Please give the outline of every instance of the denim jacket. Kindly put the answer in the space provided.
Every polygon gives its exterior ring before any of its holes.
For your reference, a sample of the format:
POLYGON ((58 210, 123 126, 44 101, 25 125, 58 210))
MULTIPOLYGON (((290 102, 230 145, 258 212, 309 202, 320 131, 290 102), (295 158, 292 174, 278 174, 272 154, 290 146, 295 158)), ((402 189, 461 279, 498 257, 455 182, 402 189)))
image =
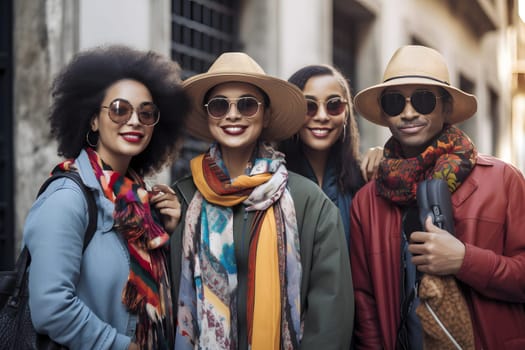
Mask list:
POLYGON ((125 243, 121 236, 113 230, 113 214, 114 204, 105 197, 92 169, 86 152, 82 151, 74 162, 83 181, 94 193, 98 211, 97 229, 86 250, 82 254, 84 233, 88 223, 87 204, 80 188, 70 179, 60 178, 52 182, 34 203, 27 217, 24 228, 24 243, 29 249, 31 256, 29 280, 30 306, 33 324, 38 332, 47 334, 54 340, 72 349, 127 349, 135 333, 136 317, 128 312, 121 298, 122 291, 127 281, 130 267, 129 254, 125 243))

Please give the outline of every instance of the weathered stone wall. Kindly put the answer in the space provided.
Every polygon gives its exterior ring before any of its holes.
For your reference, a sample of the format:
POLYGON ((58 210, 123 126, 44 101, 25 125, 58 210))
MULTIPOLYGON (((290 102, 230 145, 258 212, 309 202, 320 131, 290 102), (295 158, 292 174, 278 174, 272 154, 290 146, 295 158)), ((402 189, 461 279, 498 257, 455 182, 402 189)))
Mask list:
POLYGON ((47 120, 50 97, 49 92, 52 77, 73 52, 75 27, 73 14, 76 0, 19 0, 15 1, 14 56, 14 115, 15 181, 15 226, 17 247, 21 242, 23 223, 40 185, 48 175, 52 167, 59 159, 56 154, 56 145, 49 135, 49 126, 47 120))

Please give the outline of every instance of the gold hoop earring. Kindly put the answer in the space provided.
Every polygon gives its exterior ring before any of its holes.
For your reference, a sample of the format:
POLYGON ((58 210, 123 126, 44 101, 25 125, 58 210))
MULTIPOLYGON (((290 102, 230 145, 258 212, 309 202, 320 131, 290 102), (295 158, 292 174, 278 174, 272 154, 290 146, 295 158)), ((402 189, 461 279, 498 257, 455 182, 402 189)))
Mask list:
POLYGON ((99 140, 98 134, 97 132, 93 132, 96 138, 96 141, 93 145, 93 143, 90 139, 90 132, 93 130, 88 130, 86 134, 86 141, 89 146, 95 149, 98 144, 99 140))
POLYGON ((342 136, 343 134, 342 140, 344 141, 346 137, 346 122, 343 126, 343 131, 342 136))

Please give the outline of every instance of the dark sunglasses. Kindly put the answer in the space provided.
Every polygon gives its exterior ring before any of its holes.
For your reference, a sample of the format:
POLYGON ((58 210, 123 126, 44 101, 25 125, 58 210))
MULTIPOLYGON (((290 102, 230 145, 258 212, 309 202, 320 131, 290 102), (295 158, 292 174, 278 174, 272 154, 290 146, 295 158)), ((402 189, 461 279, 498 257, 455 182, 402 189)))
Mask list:
POLYGON ((259 107, 262 103, 258 101, 255 97, 245 96, 246 97, 232 98, 216 97, 209 100, 204 106, 206 107, 208 114, 211 118, 220 119, 226 116, 229 111, 232 104, 235 105, 238 111, 242 116, 246 117, 250 117, 254 115, 259 111, 259 107))
MULTIPOLYGON (((108 109, 108 117, 114 122, 118 124, 123 124, 129 121, 135 109, 129 101, 121 98, 117 98, 110 103, 109 106, 102 106, 102 108, 108 109)), ((158 123, 160 116, 160 112, 157 106, 151 102, 142 102, 136 109, 137 116, 141 124, 148 126, 152 126, 158 123)))
MULTIPOLYGON (((327 114, 331 116, 335 116, 339 115, 344 112, 347 102, 340 97, 334 97, 324 101, 325 110, 327 114)), ((306 97, 307 105, 307 116, 314 117, 318 113, 320 101, 317 101, 306 97)))
POLYGON ((435 109, 437 98, 441 98, 430 91, 426 90, 417 90, 410 97, 406 97, 402 94, 397 92, 385 93, 381 96, 380 102, 383 110, 388 116, 397 116, 405 109, 406 103, 409 100, 414 109, 421 114, 429 114, 435 109))

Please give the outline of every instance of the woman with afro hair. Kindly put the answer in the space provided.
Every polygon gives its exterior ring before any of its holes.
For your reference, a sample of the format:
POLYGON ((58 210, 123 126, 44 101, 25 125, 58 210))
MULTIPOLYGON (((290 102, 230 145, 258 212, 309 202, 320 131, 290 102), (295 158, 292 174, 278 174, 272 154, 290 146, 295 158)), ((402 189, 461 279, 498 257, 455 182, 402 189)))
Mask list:
POLYGON ((71 349, 172 349, 174 340, 174 323, 170 293, 171 283, 167 267, 167 241, 178 223, 180 215, 180 204, 168 185, 156 184, 150 189, 146 188, 144 177, 157 172, 173 158, 180 142, 189 101, 180 84, 180 69, 177 63, 156 53, 136 50, 125 46, 106 46, 81 52, 57 75, 52 86, 52 103, 49 117, 51 133, 58 143, 58 154, 66 159, 51 172, 77 172, 88 189, 93 193, 98 211, 96 232, 83 252, 84 233, 88 224, 87 203, 78 184, 64 176, 52 182, 32 206, 24 227, 24 242, 31 254, 29 280, 30 306, 33 324, 38 332, 71 349))

